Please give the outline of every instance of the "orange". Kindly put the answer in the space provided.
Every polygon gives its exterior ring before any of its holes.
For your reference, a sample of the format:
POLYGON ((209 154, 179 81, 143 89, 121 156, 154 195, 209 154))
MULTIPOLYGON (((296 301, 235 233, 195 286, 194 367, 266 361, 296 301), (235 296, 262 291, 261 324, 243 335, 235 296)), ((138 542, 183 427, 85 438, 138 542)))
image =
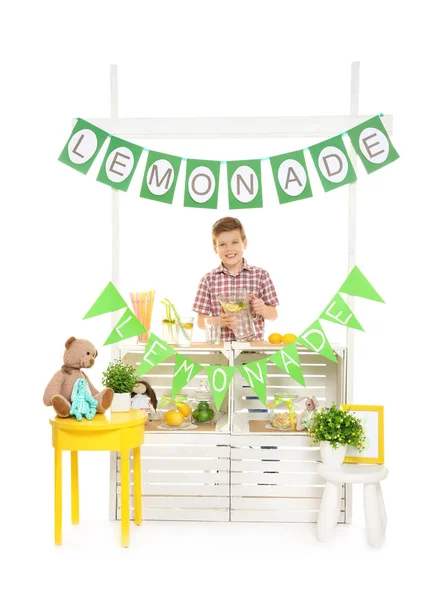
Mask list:
POLYGON ((181 402, 177 404, 177 408, 180 413, 185 417, 188 417, 191 413, 192 412, 190 407, 187 403, 183 402, 181 402))
POLYGON ((165 420, 168 425, 173 426, 177 426, 181 425, 184 421, 184 416, 180 411, 176 410, 170 410, 166 412, 165 416, 165 420))
POLYGON ((284 343, 289 343, 294 342, 297 338, 296 334, 288 333, 282 336, 282 340, 280 340, 284 343))
POLYGON ((268 340, 271 344, 278 344, 282 342, 282 335, 278 333, 273 333, 269 335, 268 340))

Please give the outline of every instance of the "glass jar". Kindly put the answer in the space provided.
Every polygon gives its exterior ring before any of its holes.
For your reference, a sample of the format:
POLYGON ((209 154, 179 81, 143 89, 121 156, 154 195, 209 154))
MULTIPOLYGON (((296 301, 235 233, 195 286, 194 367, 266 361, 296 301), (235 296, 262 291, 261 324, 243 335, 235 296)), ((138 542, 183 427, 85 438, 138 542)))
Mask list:
POLYGON ((174 320, 166 318, 162 320, 162 332, 163 340, 169 344, 177 344, 177 334, 176 321, 174 320))
POLYGON ((270 416, 270 423, 273 428, 283 430, 296 430, 296 427, 298 416, 295 410, 295 405, 299 399, 297 395, 281 393, 276 393, 274 396, 274 400, 271 405, 270 416))
POLYGON ((178 394, 174 396, 163 396, 159 404, 160 426, 167 429, 183 429, 188 427, 191 422, 192 409, 186 394, 178 394))
POLYGON ((178 345, 185 346, 191 346, 192 342, 193 333, 194 325, 194 317, 182 317, 177 325, 176 324, 177 329, 177 333, 178 345))
POLYGON ((206 424, 212 424, 216 421, 213 397, 207 380, 201 380, 194 393, 194 399, 192 403, 192 422, 199 425, 206 424))

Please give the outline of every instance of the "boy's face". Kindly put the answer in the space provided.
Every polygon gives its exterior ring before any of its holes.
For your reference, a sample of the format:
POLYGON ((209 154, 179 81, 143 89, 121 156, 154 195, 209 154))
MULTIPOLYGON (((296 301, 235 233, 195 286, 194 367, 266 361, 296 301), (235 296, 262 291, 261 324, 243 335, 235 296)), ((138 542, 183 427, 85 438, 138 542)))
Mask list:
POLYGON ((242 241, 240 229, 235 229, 235 230, 219 234, 215 239, 214 249, 219 256, 224 265, 234 266, 242 260, 243 253, 247 245, 247 240, 242 241))

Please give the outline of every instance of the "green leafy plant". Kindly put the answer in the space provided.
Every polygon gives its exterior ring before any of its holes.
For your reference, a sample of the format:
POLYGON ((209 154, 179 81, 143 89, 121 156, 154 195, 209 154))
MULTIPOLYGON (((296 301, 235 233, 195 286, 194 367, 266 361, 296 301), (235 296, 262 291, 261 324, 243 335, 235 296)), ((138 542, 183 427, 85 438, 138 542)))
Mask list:
POLYGON ((132 392, 134 387, 138 380, 136 369, 130 365, 124 364, 121 360, 117 359, 109 364, 107 368, 103 373, 102 384, 107 387, 113 389, 115 393, 125 393, 132 392))
POLYGON ((333 448, 341 446, 348 445, 353 447, 360 451, 364 450, 366 437, 362 423, 352 412, 348 410, 344 411, 334 404, 331 407, 323 408, 315 413, 314 421, 312 426, 307 433, 312 439, 312 444, 316 444, 322 441, 328 441, 333 448))

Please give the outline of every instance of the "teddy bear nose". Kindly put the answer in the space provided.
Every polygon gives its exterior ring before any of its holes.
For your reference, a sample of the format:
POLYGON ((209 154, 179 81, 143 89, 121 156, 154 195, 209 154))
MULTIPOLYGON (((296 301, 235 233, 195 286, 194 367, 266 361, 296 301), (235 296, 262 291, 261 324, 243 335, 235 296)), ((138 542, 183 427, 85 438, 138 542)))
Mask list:
POLYGON ((94 360, 93 358, 90 358, 90 362, 89 360, 90 364, 90 366, 93 366, 95 361, 94 360))

